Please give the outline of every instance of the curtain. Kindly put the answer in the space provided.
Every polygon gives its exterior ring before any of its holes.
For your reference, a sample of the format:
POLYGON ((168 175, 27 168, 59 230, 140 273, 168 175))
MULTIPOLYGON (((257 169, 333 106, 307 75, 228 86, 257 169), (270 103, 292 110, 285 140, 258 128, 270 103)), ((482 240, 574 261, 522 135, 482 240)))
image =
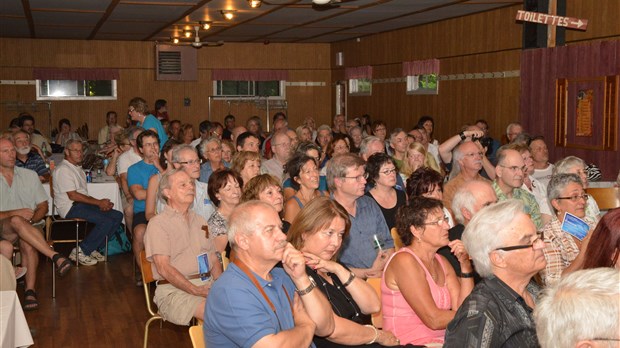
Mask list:
POLYGON ((440 68, 440 61, 437 59, 429 59, 427 60, 411 61, 407 62, 403 62, 402 66, 403 72, 403 76, 413 76, 429 74, 439 74, 440 68))
POLYGON ((107 69, 85 68, 33 68, 33 78, 37 80, 119 80, 119 69, 107 69))
POLYGON ((212 80, 217 81, 223 80, 238 81, 275 81, 288 80, 288 71, 284 70, 253 70, 231 69, 214 69, 212 72, 212 80))
POLYGON ((354 67, 346 68, 345 71, 345 79, 372 79, 372 76, 373 70, 372 66, 360 66, 358 67, 354 67))

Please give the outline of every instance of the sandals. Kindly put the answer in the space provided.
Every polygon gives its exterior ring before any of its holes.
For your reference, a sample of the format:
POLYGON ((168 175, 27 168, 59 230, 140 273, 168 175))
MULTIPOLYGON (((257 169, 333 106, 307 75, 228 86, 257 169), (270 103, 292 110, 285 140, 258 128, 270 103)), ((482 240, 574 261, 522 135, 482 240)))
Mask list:
POLYGON ((27 289, 24 293, 24 299, 23 310, 26 311, 34 311, 38 309, 39 307, 39 303, 37 299, 37 295, 35 291, 32 289, 27 289))
POLYGON ((70 269, 72 266, 71 261, 67 258, 59 253, 55 253, 57 254, 53 255, 52 260, 54 263, 56 267, 56 271, 59 277, 63 277, 70 269), (64 259, 64 261, 59 265, 58 266, 58 261, 64 259))

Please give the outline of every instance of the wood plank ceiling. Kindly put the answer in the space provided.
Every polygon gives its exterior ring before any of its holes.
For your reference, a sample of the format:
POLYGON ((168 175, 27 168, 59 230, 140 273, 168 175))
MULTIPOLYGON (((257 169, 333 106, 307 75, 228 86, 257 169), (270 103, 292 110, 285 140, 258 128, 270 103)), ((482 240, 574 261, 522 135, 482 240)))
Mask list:
POLYGON ((200 29, 200 40, 232 42, 246 42, 325 43, 336 42, 471 14, 523 3, 515 0, 346 0, 322 10, 313 7, 312 0, 264 0, 259 8, 251 8, 248 0, 75 0, 68 1, 51 0, 0 0, 0 37, 55 39, 154 41, 169 42, 174 36, 186 41, 194 41, 194 27, 202 21, 212 24, 209 30, 200 29), (234 11, 233 20, 226 20, 220 11, 234 11), (190 38, 183 36, 186 30, 190 31, 190 38))

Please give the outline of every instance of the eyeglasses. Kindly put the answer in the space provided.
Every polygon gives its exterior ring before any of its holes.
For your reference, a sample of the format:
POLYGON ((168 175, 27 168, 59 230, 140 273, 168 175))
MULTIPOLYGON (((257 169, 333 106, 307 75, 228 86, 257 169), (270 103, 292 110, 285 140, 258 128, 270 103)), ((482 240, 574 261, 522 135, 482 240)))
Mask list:
POLYGON ((443 216, 439 218, 435 221, 430 222, 426 222, 422 225, 436 225, 440 226, 444 224, 444 222, 447 223, 448 221, 448 217, 444 215, 445 216, 443 216))
POLYGON ((582 199, 587 202, 589 198, 588 194, 585 194, 585 193, 581 195, 575 195, 567 197, 558 197, 555 199, 562 200, 569 200, 573 202, 577 202, 580 199, 582 199))
POLYGON ((222 147, 218 147, 211 149, 207 150, 207 152, 211 153, 215 152, 222 151, 222 147))
POLYGON ((479 156, 481 157, 485 154, 482 152, 472 152, 474 153, 468 153, 463 155, 466 157, 472 157, 479 156))
POLYGON ((353 177, 349 177, 345 176, 340 178, 347 179, 354 179, 358 182, 362 182, 363 180, 367 180, 369 176, 368 173, 364 173, 364 174, 353 177))
POLYGON ((392 174, 396 173, 397 171, 397 169, 395 168, 391 168, 393 169, 388 169, 379 173, 383 174, 386 175, 386 176, 392 174))
POLYGON ((620 338, 593 338, 589 340, 598 341, 620 341, 620 338))
POLYGON ((201 164, 202 162, 202 160, 201 159, 198 159, 194 160, 178 162, 174 162, 183 165, 192 165, 201 164))
POLYGON ((537 233, 538 237, 530 244, 524 245, 519 245, 504 247, 497 248, 495 249, 496 251, 500 250, 505 251, 510 251, 523 249, 532 248, 532 250, 537 243, 543 243, 544 245, 544 235, 541 231, 541 233, 537 233))
POLYGON ((508 166, 500 165, 500 167, 506 168, 512 171, 513 172, 521 171, 522 173, 526 171, 527 167, 525 166, 521 167, 515 166, 508 166))

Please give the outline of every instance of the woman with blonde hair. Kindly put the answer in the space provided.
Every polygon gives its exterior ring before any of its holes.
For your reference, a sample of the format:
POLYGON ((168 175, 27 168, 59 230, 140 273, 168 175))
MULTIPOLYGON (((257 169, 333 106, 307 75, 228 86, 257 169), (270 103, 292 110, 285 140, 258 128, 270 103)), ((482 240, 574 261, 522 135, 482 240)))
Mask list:
POLYGON ((403 181, 406 181, 409 176, 418 169, 422 167, 427 167, 437 171, 442 174, 441 170, 439 166, 431 154, 427 152, 427 151, 422 144, 415 142, 410 144, 407 148, 405 160, 401 168, 400 172, 403 181))
POLYGON ((221 144, 222 146, 222 158, 225 162, 232 163, 233 158, 236 153, 236 151, 235 147, 231 141, 227 139, 223 139, 221 144))
POLYGON ((231 169, 235 172, 240 176, 242 180, 241 185, 242 187, 253 178, 260 174, 261 160, 259 153, 251 151, 239 151, 233 158, 231 169))

